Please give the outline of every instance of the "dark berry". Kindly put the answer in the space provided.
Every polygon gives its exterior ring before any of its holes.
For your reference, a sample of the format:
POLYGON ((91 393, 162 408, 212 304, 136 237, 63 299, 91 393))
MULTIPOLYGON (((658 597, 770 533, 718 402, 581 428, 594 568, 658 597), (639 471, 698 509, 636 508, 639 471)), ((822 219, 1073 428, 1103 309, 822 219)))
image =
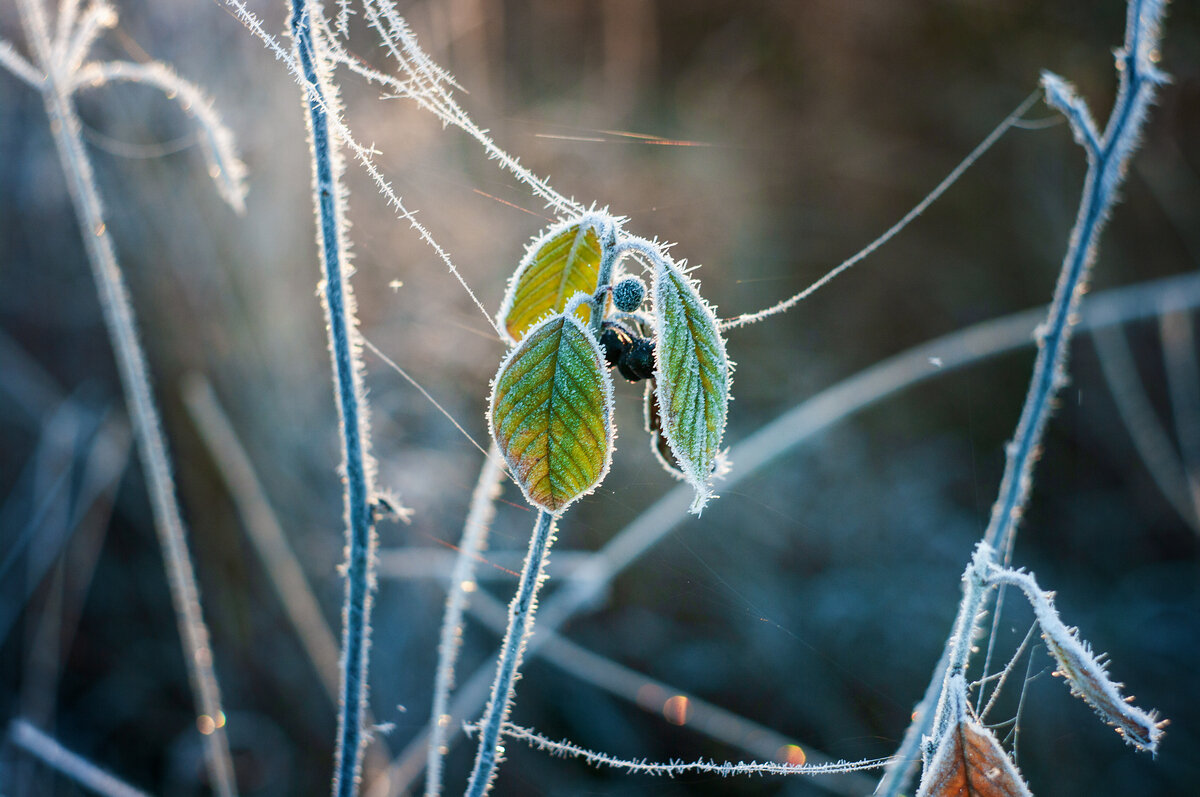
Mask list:
POLYGON ((641 379, 653 378, 655 361, 653 341, 643 338, 635 338, 628 347, 620 358, 617 364, 618 369, 625 378, 635 382, 641 379))
POLYGON ((621 357, 629 346, 633 339, 632 333, 622 325, 611 322, 605 322, 599 341, 609 367, 617 366, 621 357))

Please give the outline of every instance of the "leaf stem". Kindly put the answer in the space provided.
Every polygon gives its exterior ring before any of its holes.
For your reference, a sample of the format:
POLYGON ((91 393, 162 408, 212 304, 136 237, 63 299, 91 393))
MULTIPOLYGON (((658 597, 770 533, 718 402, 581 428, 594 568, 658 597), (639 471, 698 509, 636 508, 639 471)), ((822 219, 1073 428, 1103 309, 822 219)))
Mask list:
POLYGON ((590 304, 589 329, 598 337, 602 327, 615 265, 620 255, 617 243, 617 227, 612 219, 606 219, 600 229, 601 239, 601 260, 598 271, 597 286, 590 304))
POLYGON ((509 608, 508 625, 502 644, 490 698, 480 725, 480 737, 477 755, 466 793, 467 797, 483 797, 491 787, 497 767, 503 757, 503 748, 500 742, 500 732, 510 710, 516 674, 532 627, 537 594, 542 582, 549 549, 554 537, 555 515, 540 510, 533 532, 517 592, 509 608))

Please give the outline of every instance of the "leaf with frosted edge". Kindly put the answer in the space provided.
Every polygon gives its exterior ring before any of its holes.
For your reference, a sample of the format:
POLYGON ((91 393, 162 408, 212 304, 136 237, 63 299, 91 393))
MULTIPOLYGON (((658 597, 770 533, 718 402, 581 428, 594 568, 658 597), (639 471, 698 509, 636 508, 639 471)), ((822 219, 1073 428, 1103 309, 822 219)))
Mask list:
POLYGON ((1168 721, 1160 719, 1157 711, 1146 711, 1132 704, 1133 698, 1121 696, 1121 685, 1110 678, 1105 664, 1079 636, 1077 629, 1066 627, 1054 606, 1053 595, 1040 589, 1032 573, 993 566, 987 571, 987 580, 992 583, 1010 583, 1021 589, 1033 607, 1046 646, 1058 665, 1054 675, 1066 678, 1072 694, 1083 699, 1131 745, 1140 750, 1156 753, 1168 721))
POLYGON ((655 388, 655 380, 651 379, 646 382, 644 401, 644 428, 651 438, 650 448, 655 458, 666 471, 677 479, 685 479, 684 475, 674 463, 674 456, 662 432, 660 415, 655 388))
POLYGON ((699 295, 692 281, 675 264, 664 258, 655 269, 652 290, 657 341, 655 379, 661 431, 680 470, 697 491, 690 511, 698 514, 712 494, 709 481, 718 469, 728 406, 731 369, 713 311, 699 295))
POLYGON ((1018 770, 992 733, 970 714, 966 704, 965 684, 960 676, 948 682, 946 699, 951 701, 949 723, 935 752, 924 771, 917 797, 1033 797, 1018 770))
POLYGON ((1094 655, 1088 645, 1067 628, 1067 635, 1056 636, 1044 630, 1042 637, 1058 665, 1054 675, 1065 677, 1073 695, 1083 699, 1131 745, 1140 750, 1155 752, 1167 723, 1154 712, 1147 712, 1131 704, 1132 697, 1122 698, 1116 685, 1107 677, 1105 665, 1094 655))
MULTIPOLYGON (((562 312, 573 295, 580 292, 591 294, 596 290, 601 260, 600 219, 590 216, 555 226, 531 244, 510 281, 498 318, 498 324, 513 342, 520 341, 530 328, 548 314, 562 312)), ((586 322, 590 316, 590 308, 584 303, 575 311, 580 320, 586 322)))
POLYGON ((615 434, 612 422, 612 383, 596 341, 571 311, 549 317, 531 329, 503 362, 494 380, 489 413, 490 430, 528 502, 551 513, 560 513, 573 501, 594 489, 607 473, 614 445, 615 434))

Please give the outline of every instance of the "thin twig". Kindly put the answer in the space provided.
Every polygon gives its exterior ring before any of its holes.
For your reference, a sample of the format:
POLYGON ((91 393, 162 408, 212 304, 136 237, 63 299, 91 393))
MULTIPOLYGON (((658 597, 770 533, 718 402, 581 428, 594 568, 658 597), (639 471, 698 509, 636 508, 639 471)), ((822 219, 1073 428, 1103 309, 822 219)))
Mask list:
POLYGON ((444 124, 454 124, 477 141, 490 157, 528 186, 531 191, 563 214, 581 213, 585 210, 581 204, 564 196, 552 188, 548 182, 536 176, 515 158, 496 145, 487 131, 479 128, 461 108, 441 83, 450 81, 448 75, 436 67, 433 62, 419 47, 413 34, 390 0, 368 0, 363 4, 366 16, 398 63, 414 80, 416 90, 403 92, 412 96, 425 99, 444 124))
POLYGON ((928 194, 896 223, 876 239, 855 254, 824 274, 821 278, 800 292, 765 309, 721 321, 719 328, 723 331, 756 323, 774 315, 785 312, 806 298, 844 272, 865 259, 889 241, 919 216, 950 187, 1011 128, 1012 128, 1038 99, 1040 92, 1036 90, 1024 100, 995 128, 928 194))
MULTIPOLYGON (((673 697, 683 697, 686 701, 686 728, 742 750, 754 758, 780 758, 789 753, 791 747, 801 752, 806 763, 818 765, 833 763, 832 757, 806 744, 802 744, 767 727, 663 682, 633 670, 583 647, 558 634, 546 634, 545 629, 539 629, 539 634, 547 637, 539 644, 539 653, 544 660, 582 681, 629 702, 661 718, 665 701, 673 697)), ((494 630, 503 632, 505 611, 502 604, 486 592, 480 590, 472 602, 470 611, 494 630)), ((833 794, 862 795, 872 787, 871 781, 860 775, 846 775, 819 781, 815 784, 833 794)), ((556 555, 556 576, 559 562, 556 555)))
MULTIPOLYGON (((53 718, 58 683, 65 663, 64 653, 69 650, 82 613, 83 605, 98 559, 112 505, 112 500, 128 464, 132 440, 123 412, 115 408, 104 412, 94 421, 86 420, 87 427, 96 424, 86 453, 81 450, 72 480, 78 485, 59 504, 65 514, 55 526, 39 524, 37 550, 29 556, 28 585, 42 582, 40 570, 53 559, 59 562, 54 599, 47 602, 58 604, 58 612, 45 610, 29 644, 30 660, 22 686, 22 714, 36 725, 43 725, 53 718), (46 544, 52 540, 62 540, 62 555, 58 556, 58 547, 46 544)), ((7 623, 0 617, 0 639, 7 623)), ((77 442, 63 440, 72 450, 77 442)), ((70 400, 62 406, 72 413, 70 400)), ((85 429, 80 442, 90 433, 85 429)))
POLYGON ((283 608, 330 698, 335 707, 339 698, 339 651, 337 642, 306 579, 303 569, 266 497, 262 486, 245 450, 239 441, 210 384, 199 375, 190 375, 183 384, 183 396, 190 414, 221 475, 280 599, 283 608))
POLYGON ((132 787, 79 755, 68 750, 51 737, 36 728, 25 720, 17 719, 10 725, 10 737, 13 743, 43 763, 71 779, 85 788, 104 797, 148 797, 147 793, 132 787))
MULTIPOLYGON (((986 676, 986 679, 995 679, 995 683, 988 701, 981 709, 977 708, 976 713, 981 722, 985 721, 996 702, 1015 666, 1028 647, 1037 628, 1037 624, 1033 622, 1022 641, 1005 666, 999 672, 986 676)), ((985 684, 980 682, 980 695, 982 696, 985 684)))
POLYGON ((9 42, 0 39, 0 64, 7 68, 10 72, 23 80, 34 88, 39 88, 44 78, 31 64, 19 55, 9 42))
POLYGON ((352 153, 365 170, 379 192, 398 217, 408 223, 411 229, 432 249, 497 334, 502 336, 502 331, 496 327, 495 321, 471 288, 448 254, 418 220, 415 213, 409 210, 375 163, 374 156, 379 153, 372 148, 359 143, 337 113, 330 112, 320 86, 308 79, 305 67, 277 42, 276 38, 266 32, 261 21, 247 8, 244 0, 223 0, 231 9, 238 20, 269 49, 276 58, 284 63, 304 92, 309 104, 324 111, 327 126, 352 153))
MULTIPOLYGON (((817 764, 792 764, 772 762, 717 762, 703 759, 692 762, 675 761, 664 763, 649 762, 644 760, 618 759, 607 754, 589 750, 568 742, 556 742, 526 728, 505 723, 503 730, 504 736, 526 742, 535 748, 561 757, 582 758, 590 765, 611 767, 631 773, 672 777, 679 774, 694 773, 714 774, 723 777, 738 775, 840 775, 883 768, 891 758, 870 759, 852 762, 842 761, 817 764)), ((473 725, 469 730, 477 731, 473 725)))
POLYGON ((207 165, 207 171, 222 198, 239 214, 245 213, 246 168, 237 155, 232 134, 222 122, 210 98, 196 85, 182 78, 167 65, 157 62, 142 64, 123 61, 110 62, 93 62, 85 64, 74 73, 72 91, 95 88, 116 82, 126 81, 156 87, 168 97, 176 99, 187 115, 195 120, 199 129, 201 149, 207 165))
MULTIPOLYGON (((194 374, 185 379, 183 389, 185 403, 229 491, 246 532, 257 551, 286 612, 336 711, 340 698, 340 655, 337 641, 304 572, 304 568, 292 548, 245 449, 239 440, 211 385, 201 376, 194 374)), ((369 771, 382 771, 386 768, 388 751, 383 736, 373 735, 365 753, 364 767, 369 771)), ((364 715, 363 724, 371 727, 376 722, 368 710, 364 715)))

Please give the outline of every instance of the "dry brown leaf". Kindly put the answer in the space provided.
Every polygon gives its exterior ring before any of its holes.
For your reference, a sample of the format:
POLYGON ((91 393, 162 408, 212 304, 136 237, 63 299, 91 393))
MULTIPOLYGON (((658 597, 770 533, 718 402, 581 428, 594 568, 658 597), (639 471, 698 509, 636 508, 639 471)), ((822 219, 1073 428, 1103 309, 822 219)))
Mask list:
POLYGON ((961 678, 952 679, 948 685, 949 714, 952 719, 923 775, 917 797, 1033 797, 1018 770, 992 733, 970 714, 966 706, 965 685, 961 678))

